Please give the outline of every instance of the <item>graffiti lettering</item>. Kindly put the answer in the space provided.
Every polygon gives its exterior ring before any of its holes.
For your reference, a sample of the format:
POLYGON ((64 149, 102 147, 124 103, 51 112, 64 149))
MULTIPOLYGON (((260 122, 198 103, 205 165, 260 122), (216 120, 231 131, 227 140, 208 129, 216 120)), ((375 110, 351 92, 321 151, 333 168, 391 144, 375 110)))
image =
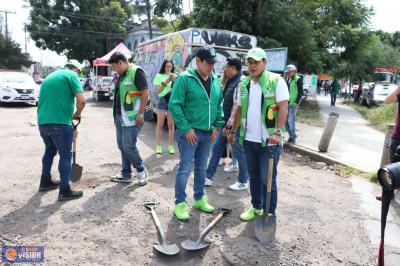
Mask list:
POLYGON ((230 47, 234 46, 233 47, 245 49, 250 49, 252 48, 251 39, 249 36, 243 35, 238 38, 238 36, 236 35, 232 35, 228 33, 224 32, 219 33, 215 31, 215 32, 202 31, 201 35, 206 44, 211 45, 230 47))

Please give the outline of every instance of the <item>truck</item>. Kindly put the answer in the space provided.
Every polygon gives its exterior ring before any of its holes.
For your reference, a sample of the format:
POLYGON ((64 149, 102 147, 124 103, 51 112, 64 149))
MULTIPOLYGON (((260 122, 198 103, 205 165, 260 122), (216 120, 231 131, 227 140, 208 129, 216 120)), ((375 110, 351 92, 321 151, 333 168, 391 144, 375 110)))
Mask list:
POLYGON ((222 76, 227 57, 238 57, 244 66, 246 57, 247 51, 257 46, 257 40, 255 36, 229 31, 216 29, 190 28, 189 29, 167 34, 151 40, 139 44, 134 53, 133 61, 146 72, 150 96, 149 108, 151 108, 155 114, 158 101, 158 96, 152 82, 159 71, 164 59, 168 58, 173 61, 175 68, 175 74, 179 74, 188 67, 195 66, 195 57, 198 48, 207 45, 215 48, 218 62, 214 65, 214 70, 217 75, 222 76))
POLYGON ((372 84, 368 87, 370 88, 363 93, 363 100, 368 107, 371 107, 378 104, 383 102, 387 95, 389 94, 399 86, 399 75, 398 68, 394 66, 389 66, 385 67, 377 67, 372 75, 372 84))

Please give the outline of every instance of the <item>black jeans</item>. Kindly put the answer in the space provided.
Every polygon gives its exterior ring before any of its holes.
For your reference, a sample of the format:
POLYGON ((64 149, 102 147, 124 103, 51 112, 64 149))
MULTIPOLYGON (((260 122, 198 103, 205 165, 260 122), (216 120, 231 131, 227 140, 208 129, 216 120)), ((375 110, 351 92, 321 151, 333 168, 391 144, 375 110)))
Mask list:
MULTIPOLYGON (((390 149, 390 163, 399 162, 400 160, 400 158, 395 158, 396 156, 394 155, 398 146, 400 145, 400 139, 391 138, 390 149)), ((398 155, 397 157, 399 157, 398 155)))

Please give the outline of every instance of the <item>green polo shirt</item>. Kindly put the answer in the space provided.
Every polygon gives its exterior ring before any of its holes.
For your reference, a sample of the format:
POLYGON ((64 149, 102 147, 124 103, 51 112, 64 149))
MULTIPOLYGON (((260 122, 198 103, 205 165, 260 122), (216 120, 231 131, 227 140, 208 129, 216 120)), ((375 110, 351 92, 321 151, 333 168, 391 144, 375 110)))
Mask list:
POLYGON ((75 94, 83 92, 80 82, 79 76, 74 72, 66 68, 61 68, 48 75, 42 83, 39 95, 39 99, 37 112, 39 125, 50 124, 62 124, 71 125, 72 118, 75 111, 75 94))

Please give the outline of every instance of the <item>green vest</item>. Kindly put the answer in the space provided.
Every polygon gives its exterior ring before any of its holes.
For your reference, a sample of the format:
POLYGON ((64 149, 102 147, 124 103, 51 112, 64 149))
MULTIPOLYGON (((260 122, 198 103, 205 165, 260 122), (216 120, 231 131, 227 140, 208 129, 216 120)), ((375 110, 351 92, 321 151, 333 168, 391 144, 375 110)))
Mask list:
MULTIPOLYGON (((261 75, 259 79, 259 83, 262 90, 262 94, 263 98, 261 109, 262 127, 266 129, 269 135, 273 135, 275 130, 277 126, 278 114, 277 104, 275 95, 278 81, 280 75, 270 72, 265 70, 261 75)), ((252 78, 250 75, 241 82, 240 86, 241 102, 241 111, 242 109, 241 117, 240 138, 240 142, 242 145, 245 138, 245 134, 247 122, 247 115, 249 104, 249 92, 250 82, 252 78)), ((262 138, 262 146, 266 146, 267 143, 262 138)), ((283 140, 284 133, 283 131, 281 139, 283 140)))
MULTIPOLYGON (((141 99, 141 94, 139 90, 134 83, 136 71, 139 67, 135 65, 130 65, 125 76, 120 80, 119 87, 119 92, 121 108, 122 126, 134 126, 136 117, 139 111, 141 99)), ((115 98, 113 103, 115 105, 115 98)))
POLYGON ((290 106, 294 105, 295 102, 297 98, 298 94, 298 90, 297 83, 300 78, 300 76, 296 74, 296 75, 292 77, 289 87, 289 104, 290 106))

